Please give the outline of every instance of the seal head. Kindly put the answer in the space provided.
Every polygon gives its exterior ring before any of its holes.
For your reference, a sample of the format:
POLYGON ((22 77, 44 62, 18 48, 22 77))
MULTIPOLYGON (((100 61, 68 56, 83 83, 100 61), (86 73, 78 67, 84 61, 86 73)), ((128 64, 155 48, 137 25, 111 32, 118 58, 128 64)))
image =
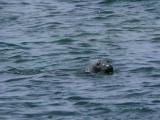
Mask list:
POLYGON ((100 59, 93 61, 88 67, 86 70, 86 72, 101 73, 105 73, 103 74, 107 73, 105 74, 113 73, 113 66, 108 63, 110 62, 108 62, 104 59, 100 59))

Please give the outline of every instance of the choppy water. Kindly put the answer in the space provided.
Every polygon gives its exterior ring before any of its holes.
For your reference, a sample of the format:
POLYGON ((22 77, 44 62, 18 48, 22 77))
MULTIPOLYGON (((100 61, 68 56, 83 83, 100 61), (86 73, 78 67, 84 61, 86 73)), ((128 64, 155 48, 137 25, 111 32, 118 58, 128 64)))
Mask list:
POLYGON ((152 120, 160 120, 160 28, 160 0, 1 0, 0 3, 0 119, 3 120, 91 120, 152 120), (108 58, 111 63, 114 67, 115 71, 113 75, 85 74, 75 74, 75 72, 84 68, 88 65, 90 61, 98 58, 108 58))

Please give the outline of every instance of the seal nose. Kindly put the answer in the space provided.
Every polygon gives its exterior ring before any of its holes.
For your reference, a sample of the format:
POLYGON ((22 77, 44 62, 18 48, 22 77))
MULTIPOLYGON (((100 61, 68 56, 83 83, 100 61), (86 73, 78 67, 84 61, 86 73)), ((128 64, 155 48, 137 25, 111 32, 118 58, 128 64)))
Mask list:
POLYGON ((106 64, 106 73, 113 73, 113 66, 108 64, 107 66, 106 64))

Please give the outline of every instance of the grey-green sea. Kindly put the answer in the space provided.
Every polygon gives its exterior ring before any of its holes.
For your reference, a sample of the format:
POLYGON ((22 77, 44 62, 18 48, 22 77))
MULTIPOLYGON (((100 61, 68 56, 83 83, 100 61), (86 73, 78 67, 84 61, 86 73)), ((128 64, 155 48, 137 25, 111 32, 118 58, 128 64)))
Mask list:
POLYGON ((160 0, 0 0, 0 120, 160 120, 160 0), (77 74, 78 71, 86 68, 90 61, 101 58, 106 59, 114 66, 114 74, 105 74, 85 73, 77 74))

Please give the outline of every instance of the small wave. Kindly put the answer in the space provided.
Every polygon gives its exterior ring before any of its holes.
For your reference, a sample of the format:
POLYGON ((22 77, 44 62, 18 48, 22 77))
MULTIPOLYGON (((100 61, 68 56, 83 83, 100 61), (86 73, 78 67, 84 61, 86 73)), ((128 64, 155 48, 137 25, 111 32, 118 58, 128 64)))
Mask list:
POLYGON ((5 46, 9 51, 8 47, 9 48, 16 49, 23 49, 27 50, 31 48, 27 47, 24 47, 20 45, 12 43, 2 42, 0 42, 0 46, 4 48, 2 49, 3 51, 5 46))
POLYGON ((15 82, 25 80, 27 78, 16 78, 12 79, 9 79, 5 81, 7 82, 11 83, 9 82, 15 82))
POLYGON ((100 4, 108 4, 116 2, 118 0, 104 0, 100 2, 98 3, 100 4))
POLYGON ((0 5, 9 5, 9 3, 2 1, 0 1, 0 5))
POLYGON ((66 38, 64 39, 60 39, 56 41, 58 44, 63 45, 64 43, 64 45, 68 44, 72 44, 74 41, 74 40, 70 38, 66 38))
POLYGON ((30 118, 37 117, 35 118, 40 117, 45 115, 50 116, 69 116, 78 115, 79 113, 72 111, 43 111, 45 112, 33 113, 24 114, 25 117, 30 118))
POLYGON ((151 42, 154 43, 160 43, 160 37, 156 37, 152 38, 151 42))
POLYGON ((73 96, 66 99, 69 100, 77 100, 75 101, 80 100, 88 100, 92 98, 86 98, 78 96, 73 96))
POLYGON ((160 84, 156 84, 154 85, 146 85, 143 87, 158 87, 159 89, 160 85, 160 84))
POLYGON ((43 72, 39 69, 23 69, 23 70, 15 68, 12 68, 7 71, 8 72, 13 74, 26 75, 33 75, 38 74, 43 72))
POLYGON ((140 105, 142 103, 138 102, 125 102, 123 103, 117 103, 114 105, 128 105, 126 106, 131 105, 140 105))
POLYGON ((149 77, 153 77, 160 78, 160 74, 154 74, 149 77))
POLYGON ((159 105, 160 101, 160 100, 153 100, 152 103, 158 103, 159 105))
POLYGON ((126 98, 130 98, 133 97, 133 98, 142 96, 146 94, 148 94, 143 92, 141 93, 133 93, 125 95, 126 98))
POLYGON ((106 113, 104 114, 112 112, 112 110, 108 108, 104 107, 106 108, 102 107, 98 107, 93 110, 98 111, 100 112, 98 113, 106 113))
POLYGON ((106 10, 102 11, 98 11, 100 15, 101 14, 113 14, 115 12, 110 10, 109 10, 106 10))
POLYGON ((93 18, 96 20, 106 20, 107 18, 107 16, 98 16, 93 18))
POLYGON ((136 73, 139 72, 149 72, 156 71, 158 70, 154 67, 139 67, 141 68, 136 68, 129 71, 134 72, 136 73))
POLYGON ((74 104, 75 105, 81 105, 79 106, 84 105, 88 105, 90 103, 86 101, 81 101, 74 104))
POLYGON ((77 102, 73 105, 78 105, 82 106, 80 105, 87 106, 91 106, 89 107, 94 106, 95 107, 102 106, 102 103, 98 103, 86 101, 79 101, 81 102, 77 102))
POLYGON ((76 37, 81 37, 94 36, 99 35, 99 33, 93 33, 89 32, 85 31, 87 32, 82 32, 76 35, 76 37))
POLYGON ((139 107, 137 108, 125 109, 120 113, 133 112, 142 113, 146 113, 155 112, 155 110, 148 108, 143 107, 139 107))
POLYGON ((124 21, 124 23, 137 23, 142 21, 139 19, 132 19, 124 21))
POLYGON ((98 3, 101 4, 111 4, 117 2, 127 1, 132 2, 144 1, 148 1, 146 0, 104 0, 98 3))
POLYGON ((21 2, 20 5, 25 5, 23 6, 27 5, 30 5, 30 3, 26 2, 21 2))
POLYGON ((90 50, 86 50, 78 51, 73 51, 69 52, 70 54, 77 55, 83 55, 86 54, 84 55, 91 54, 96 54, 97 52, 98 51, 93 49, 93 51, 91 48, 90 50))

